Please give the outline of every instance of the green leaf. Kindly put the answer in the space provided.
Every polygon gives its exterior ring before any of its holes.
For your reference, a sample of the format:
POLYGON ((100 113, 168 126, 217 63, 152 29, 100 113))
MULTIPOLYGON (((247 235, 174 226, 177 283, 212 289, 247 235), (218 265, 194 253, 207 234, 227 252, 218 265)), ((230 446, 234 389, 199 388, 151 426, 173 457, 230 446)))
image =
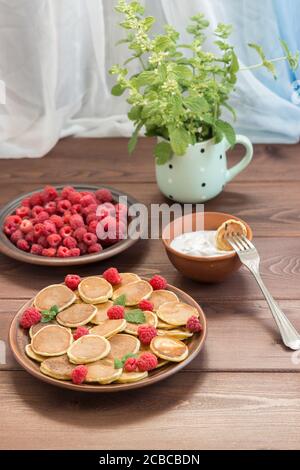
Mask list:
POLYGON ((115 84, 111 90, 111 94, 114 96, 121 96, 124 92, 125 90, 126 89, 119 84, 115 84))
POLYGON ((229 24, 219 23, 216 29, 215 30, 215 35, 223 39, 226 39, 231 35, 233 27, 229 24))
POLYGON ((169 37, 164 35, 160 35, 155 38, 155 49, 160 51, 164 51, 170 46, 171 42, 170 38, 169 37))
POLYGON ((124 365, 122 360, 115 358, 114 361, 114 368, 117 369, 123 368, 123 364, 124 365))
POLYGON ((160 142, 155 146, 154 153, 154 154, 156 158, 156 162, 159 166, 164 164, 171 158, 172 154, 172 150, 171 146, 169 142, 160 142))
POLYGON ((113 304, 116 305, 125 306, 126 304, 126 296, 127 295, 123 294, 121 295, 114 300, 113 304))
POLYGON ((151 71, 143 71, 136 77, 135 81, 138 88, 144 86, 149 85, 153 85, 154 81, 158 80, 157 79, 157 75, 155 72, 151 71))
POLYGON ((155 22, 155 18, 152 16, 148 16, 150 17, 146 17, 143 21, 144 29, 145 31, 149 31, 155 22))
POLYGON ((133 106, 128 113, 128 118, 133 121, 138 121, 136 120, 140 119, 142 107, 140 106, 133 106))
POLYGON ((169 131, 170 140, 172 149, 176 155, 180 156, 185 154, 187 148, 189 143, 190 143, 190 139, 188 131, 183 127, 179 128, 172 128, 168 129, 169 131))
POLYGON ((200 97, 189 97, 185 98, 184 103, 188 109, 189 109, 193 112, 200 115, 208 111, 209 109, 209 105, 205 99, 206 98, 200 97))
POLYGON ((225 137, 230 145, 233 146, 236 142, 236 135, 235 131, 232 126, 228 123, 224 121, 220 120, 217 120, 215 124, 216 134, 217 132, 217 138, 221 132, 225 137))
POLYGON ((46 310, 42 310, 41 315, 42 313, 42 317, 41 321, 42 323, 46 323, 51 321, 55 318, 59 311, 57 305, 53 305, 50 309, 46 310))
POLYGON ((122 361, 124 361, 124 364, 128 358, 136 358, 137 356, 137 354, 129 353, 125 354, 122 358, 122 361))
POLYGON ((128 143, 128 152, 131 154, 134 150, 136 146, 138 138, 138 134, 140 129, 142 126, 142 124, 139 124, 134 131, 131 138, 130 139, 128 143))
POLYGON ((249 47, 255 49, 262 61, 263 62, 264 62, 266 58, 262 47, 261 46, 254 43, 249 43, 248 45, 249 47))
POLYGON ((145 323, 145 321, 146 321, 144 312, 140 309, 134 309, 126 312, 125 313, 125 318, 129 323, 133 323, 140 324, 145 323))
POLYGON ((232 52, 232 56, 230 68, 230 71, 232 74, 236 74, 239 70, 239 62, 237 56, 233 50, 232 52))
POLYGON ((286 55, 288 63, 292 70, 296 70, 298 68, 299 64, 299 60, 300 54, 298 50, 294 55, 293 55, 288 46, 287 42, 281 39, 280 42, 283 49, 286 55))

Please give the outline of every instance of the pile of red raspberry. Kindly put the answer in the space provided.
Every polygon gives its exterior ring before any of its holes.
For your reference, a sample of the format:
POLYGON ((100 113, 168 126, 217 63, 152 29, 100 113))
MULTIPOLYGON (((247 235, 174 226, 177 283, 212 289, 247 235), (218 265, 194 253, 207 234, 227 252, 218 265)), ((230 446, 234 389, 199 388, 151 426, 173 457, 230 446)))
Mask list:
POLYGON ((106 247, 111 245, 126 237, 127 226, 127 206, 114 202, 111 192, 105 188, 100 189, 95 192, 85 191, 78 191, 70 186, 64 187, 59 193, 53 186, 46 186, 42 191, 35 193, 30 197, 24 199, 12 215, 7 216, 4 223, 3 230, 12 243, 22 250, 36 255, 65 258, 100 252, 106 247))

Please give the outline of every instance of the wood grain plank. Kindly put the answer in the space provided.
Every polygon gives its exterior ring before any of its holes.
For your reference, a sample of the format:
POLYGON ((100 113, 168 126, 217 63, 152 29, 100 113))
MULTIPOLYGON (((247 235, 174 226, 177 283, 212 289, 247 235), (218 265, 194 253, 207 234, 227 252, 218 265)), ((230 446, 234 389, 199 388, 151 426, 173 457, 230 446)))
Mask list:
MULTIPOLYGON (((252 226, 255 236, 266 237, 281 237, 300 236, 300 207, 298 202, 300 198, 300 186, 298 182, 289 182, 287 191, 287 183, 238 183, 232 182, 219 196, 205 204, 205 211, 216 211, 230 213, 245 219, 252 226)), ((146 185, 142 183, 131 184, 126 182, 121 182, 114 186, 120 190, 130 194, 150 208, 150 204, 160 204, 169 202, 158 190, 156 183, 150 183, 146 185)), ((0 205, 5 204, 17 196, 36 189, 41 188, 41 183, 20 183, 12 185, 9 181, 1 183, 0 205)), ((100 186, 104 181, 96 176, 94 180, 90 179, 88 183, 95 183, 100 186)), ((54 183, 60 182, 59 178, 49 182, 54 183)), ((156 219, 155 210, 152 214, 152 220, 156 219)))
MULTIPOLYGON (((72 271, 84 276, 103 272, 106 268, 113 265, 118 267, 120 271, 131 271, 147 277, 159 272, 167 278, 170 283, 184 290, 197 299, 207 300, 262 299, 262 295, 253 277, 246 268, 242 268, 230 278, 221 284, 202 284, 185 278, 171 265, 163 248, 160 240, 142 240, 126 252, 104 262, 78 267, 73 267, 72 271)), ((281 299, 299 299, 300 269, 300 242, 298 238, 289 238, 288 242, 283 238, 275 238, 271 240, 267 238, 256 238, 256 244, 261 256, 261 274, 274 297, 281 299)), ((62 281, 68 272, 68 268, 55 268, 28 265, 12 260, 4 255, 0 255, 0 298, 30 298, 39 290, 49 284, 62 281)))
POLYGON ((298 449, 300 444, 300 405, 299 390, 300 374, 224 373, 202 373, 182 372, 165 381, 147 388, 116 395, 87 395, 56 389, 49 385, 40 383, 24 372, 0 372, 0 393, 2 398, 0 406, 2 434, 0 444, 1 449, 143 449, 298 449), (22 423, 22 432, 16 432, 22 423))
MULTIPOLYGON (((237 301, 217 302, 211 301, 207 302, 198 300, 204 310, 208 321, 208 335, 205 348, 193 362, 187 366, 187 370, 198 371, 300 371, 300 354, 293 360, 292 352, 284 347, 265 301, 237 301)), ((0 340, 6 341, 6 364, 0 365, 0 370, 16 370, 21 368, 14 359, 8 345, 8 333, 11 320, 24 301, 1 300, 0 305, 0 340)), ((300 300, 280 301, 280 306, 300 332, 300 300)))
MULTIPOLYGON (((42 159, 30 159, 0 160, 0 181, 22 182, 26 180, 30 182, 37 182, 44 184, 55 181, 70 181, 74 182, 91 181, 95 182, 100 181, 108 183, 121 181, 134 182, 140 181, 145 182, 155 181, 154 160, 153 155, 154 139, 139 139, 137 150, 133 155, 129 156, 127 150, 128 139, 116 138, 101 139, 93 138, 82 139, 72 138, 67 138, 59 141, 55 147, 42 159), (63 176, 58 172, 58 168, 63 168, 63 176)), ((295 180, 299 181, 300 177, 299 164, 299 145, 270 145, 260 144, 254 146, 254 159, 250 166, 237 177, 236 181, 284 181, 295 180)), ((237 146, 234 150, 229 152, 229 166, 234 165, 241 157, 243 150, 241 146, 237 146)))

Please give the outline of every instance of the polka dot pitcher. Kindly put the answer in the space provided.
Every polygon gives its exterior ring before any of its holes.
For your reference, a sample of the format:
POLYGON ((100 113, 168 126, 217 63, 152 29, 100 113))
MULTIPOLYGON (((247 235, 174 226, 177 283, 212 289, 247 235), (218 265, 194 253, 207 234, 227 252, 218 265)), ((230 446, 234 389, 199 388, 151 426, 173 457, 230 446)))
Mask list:
POLYGON ((230 146, 224 138, 220 143, 215 144, 213 139, 193 145, 189 145, 186 153, 182 156, 173 155, 171 159, 164 165, 156 165, 156 176, 158 185, 163 194, 172 200, 184 203, 201 203, 211 199, 221 193, 227 183, 247 167, 251 161, 253 156, 253 148, 249 139, 245 136, 241 135, 237 135, 236 142, 241 144, 245 147, 246 153, 239 163, 228 169, 227 164, 226 152, 230 146))

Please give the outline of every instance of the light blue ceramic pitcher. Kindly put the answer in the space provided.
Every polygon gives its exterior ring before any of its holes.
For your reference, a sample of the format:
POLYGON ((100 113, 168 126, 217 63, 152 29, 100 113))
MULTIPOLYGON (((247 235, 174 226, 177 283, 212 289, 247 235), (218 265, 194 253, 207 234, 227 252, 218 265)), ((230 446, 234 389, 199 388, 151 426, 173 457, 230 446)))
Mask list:
POLYGON ((156 165, 156 176, 158 185, 163 194, 169 198, 182 203, 199 203, 204 202, 218 195, 224 188, 226 184, 249 165, 253 156, 253 148, 249 139, 245 136, 241 135, 237 135, 236 142, 241 144, 246 148, 246 153, 239 163, 229 169, 227 167, 227 163, 226 152, 230 146, 224 138, 220 143, 215 144, 213 139, 193 145, 189 145, 186 154, 182 156, 173 155, 171 159, 164 165, 156 165))

